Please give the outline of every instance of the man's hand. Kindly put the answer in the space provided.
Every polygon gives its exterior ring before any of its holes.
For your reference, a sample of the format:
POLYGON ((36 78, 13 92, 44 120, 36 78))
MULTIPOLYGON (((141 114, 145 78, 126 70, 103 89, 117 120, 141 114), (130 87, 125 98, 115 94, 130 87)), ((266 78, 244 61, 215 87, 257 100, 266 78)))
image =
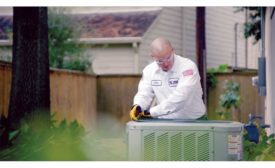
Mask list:
POLYGON ((138 105, 134 105, 131 110, 130 113, 130 119, 134 121, 139 120, 137 119, 141 116, 141 112, 142 114, 143 112, 140 106, 138 105))
POLYGON ((147 118, 151 118, 150 112, 146 110, 144 112, 142 109, 139 105, 134 105, 131 110, 130 112, 130 116, 131 120, 135 121, 139 119, 141 117, 147 118))
POLYGON ((141 117, 147 118, 151 118, 150 112, 146 110, 145 110, 141 112, 141 117))

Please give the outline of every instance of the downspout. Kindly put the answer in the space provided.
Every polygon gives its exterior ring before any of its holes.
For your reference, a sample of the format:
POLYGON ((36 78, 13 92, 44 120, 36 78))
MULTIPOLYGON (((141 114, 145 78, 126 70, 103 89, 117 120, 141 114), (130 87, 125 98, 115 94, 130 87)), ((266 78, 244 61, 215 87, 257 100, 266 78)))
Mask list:
POLYGON ((237 33, 238 25, 240 23, 235 23, 234 26, 234 45, 235 43, 234 50, 234 56, 235 56, 234 60, 235 64, 234 65, 234 69, 237 69, 238 65, 238 47, 237 49, 238 45, 237 33))
MULTIPOLYGON (((238 37, 237 39, 238 35, 237 37, 238 33, 238 28, 239 24, 237 21, 234 25, 234 57, 235 55, 234 61, 234 65, 235 63, 234 68, 237 69, 238 67, 238 37)), ((248 40, 249 39, 245 38, 245 67, 247 70, 248 66, 248 40)), ((248 12, 246 8, 245 10, 245 23, 247 23, 248 16, 248 12)))
MULTIPOLYGON (((248 38, 245 38, 245 68, 248 69, 248 38)), ((245 9, 245 23, 247 23, 248 19, 248 11, 246 7, 245 9)))

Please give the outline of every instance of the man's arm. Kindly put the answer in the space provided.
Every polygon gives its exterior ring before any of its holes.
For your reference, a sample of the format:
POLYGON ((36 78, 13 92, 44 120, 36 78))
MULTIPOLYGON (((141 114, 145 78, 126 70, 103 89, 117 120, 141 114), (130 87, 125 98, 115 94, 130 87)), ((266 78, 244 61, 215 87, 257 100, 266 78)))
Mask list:
POLYGON ((148 110, 152 101, 154 94, 151 84, 150 76, 149 76, 148 72, 143 72, 142 78, 139 83, 138 90, 138 91, 134 98, 134 103, 132 104, 136 104, 138 105, 144 110, 148 110))

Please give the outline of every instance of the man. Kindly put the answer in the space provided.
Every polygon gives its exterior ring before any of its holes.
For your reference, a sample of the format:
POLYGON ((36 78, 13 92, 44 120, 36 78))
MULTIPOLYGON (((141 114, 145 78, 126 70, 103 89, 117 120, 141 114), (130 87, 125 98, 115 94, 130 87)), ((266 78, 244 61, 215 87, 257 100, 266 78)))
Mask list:
POLYGON ((137 120, 140 116, 164 119, 198 119, 205 116, 205 106, 202 99, 202 90, 199 73, 195 63, 189 59, 176 55, 170 42, 164 38, 156 38, 151 45, 151 55, 155 61, 144 68, 142 78, 139 84, 137 93, 134 98, 134 104, 130 113, 130 118, 133 120, 137 120), (152 101, 155 96, 158 104, 150 109, 150 106, 152 101))

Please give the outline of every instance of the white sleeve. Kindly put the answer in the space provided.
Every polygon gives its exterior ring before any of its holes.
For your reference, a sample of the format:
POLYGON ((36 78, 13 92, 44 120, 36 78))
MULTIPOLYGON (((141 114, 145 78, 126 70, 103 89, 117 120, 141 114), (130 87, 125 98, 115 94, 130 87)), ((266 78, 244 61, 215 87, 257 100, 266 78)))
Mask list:
POLYGON ((154 96, 154 93, 151 84, 151 80, 148 73, 144 72, 143 73, 142 78, 139 83, 138 90, 137 94, 135 95, 133 104, 138 104, 144 110, 148 110, 150 106, 154 96))
POLYGON ((182 76, 183 75, 182 79, 180 80, 176 89, 168 98, 156 106, 155 106, 150 109, 150 113, 152 117, 158 117, 156 116, 166 115, 178 111, 184 107, 187 101, 193 97, 194 90, 200 88, 200 78, 198 71, 195 65, 192 68, 183 70, 182 76), (192 71, 192 75, 190 74, 192 71), (183 73, 187 73, 186 75, 183 73))

